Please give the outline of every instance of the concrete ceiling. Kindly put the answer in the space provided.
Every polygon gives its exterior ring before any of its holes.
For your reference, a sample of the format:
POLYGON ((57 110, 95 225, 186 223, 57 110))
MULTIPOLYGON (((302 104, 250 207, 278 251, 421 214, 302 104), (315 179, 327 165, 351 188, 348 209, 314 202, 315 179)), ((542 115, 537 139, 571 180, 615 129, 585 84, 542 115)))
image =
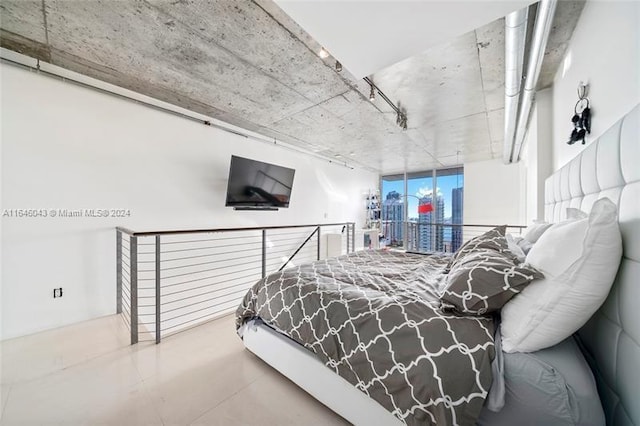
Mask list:
MULTIPOLYGON (((379 99, 373 103, 368 100, 369 86, 346 69, 341 72, 334 70, 335 58, 318 58, 319 44, 271 0, 224 0, 203 2, 194 0, 84 1, 56 0, 3 0, 0 4, 0 45, 4 47, 39 59, 230 123, 329 157, 385 173, 418 170, 498 157, 501 153, 504 65, 503 21, 499 19, 374 74, 374 82, 395 102, 399 102, 407 111, 409 126, 407 132, 398 129, 392 109, 379 99)), ((562 54, 554 53, 546 65, 554 74, 565 51, 557 45, 562 54)), ((575 24, 560 22, 556 29, 566 34, 558 39, 565 44, 575 24)), ((577 21, 577 15, 563 18, 577 21)))

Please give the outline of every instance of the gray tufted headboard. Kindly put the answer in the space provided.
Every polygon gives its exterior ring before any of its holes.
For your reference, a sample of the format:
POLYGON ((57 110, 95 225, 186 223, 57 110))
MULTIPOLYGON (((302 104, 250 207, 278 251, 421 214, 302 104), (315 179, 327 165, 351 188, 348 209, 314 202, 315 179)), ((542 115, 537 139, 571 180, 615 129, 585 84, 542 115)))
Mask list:
POLYGON ((640 105, 638 105, 571 161, 545 181, 545 216, 548 221, 556 222, 566 218, 566 207, 573 207, 588 212, 597 198, 608 197, 618 205, 620 229, 622 233, 624 254, 613 288, 603 306, 578 333, 586 356, 596 377, 599 392, 607 419, 607 424, 619 426, 630 425, 640 426, 640 105))

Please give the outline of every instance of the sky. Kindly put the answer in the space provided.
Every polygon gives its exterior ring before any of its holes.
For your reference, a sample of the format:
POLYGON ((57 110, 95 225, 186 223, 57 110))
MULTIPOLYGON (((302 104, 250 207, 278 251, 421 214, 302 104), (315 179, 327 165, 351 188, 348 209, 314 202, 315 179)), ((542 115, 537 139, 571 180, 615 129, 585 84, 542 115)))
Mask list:
MULTIPOLYGON (((406 197, 408 204, 408 218, 418 218, 418 199, 413 196, 420 197, 433 191, 433 178, 424 178, 408 179, 408 197, 406 197)), ((445 209, 444 215, 445 219, 451 217, 452 193, 453 188, 463 187, 463 175, 450 175, 448 176, 442 176, 437 178, 437 191, 444 197, 445 209)), ((404 185, 403 180, 388 181, 383 179, 382 183, 381 198, 383 203, 388 193, 395 190, 402 195, 404 191, 404 185)))

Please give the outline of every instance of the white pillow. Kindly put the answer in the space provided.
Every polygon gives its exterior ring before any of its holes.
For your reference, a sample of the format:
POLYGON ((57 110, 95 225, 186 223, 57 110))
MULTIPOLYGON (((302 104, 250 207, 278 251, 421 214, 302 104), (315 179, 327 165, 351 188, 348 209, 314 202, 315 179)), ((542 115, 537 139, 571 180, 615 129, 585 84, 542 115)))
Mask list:
POLYGON ((507 234, 505 235, 509 251, 516 257, 519 263, 525 262, 526 255, 522 248, 518 244, 518 239, 519 237, 515 237, 511 234, 507 234))
POLYGON ((553 224, 542 221, 537 220, 531 225, 526 228, 524 232, 523 238, 528 241, 532 243, 536 243, 538 239, 542 236, 544 232, 552 226, 553 224))
POLYGON ((543 234, 527 255, 526 261, 545 274, 545 278, 532 283, 503 307, 501 328, 503 351, 508 352, 531 352, 555 345, 577 331, 603 303, 608 294, 615 277, 622 254, 622 242, 617 220, 617 207, 606 197, 595 202, 587 218, 562 222, 554 225, 543 234))
POLYGON ((581 219, 589 217, 586 213, 576 208, 566 208, 566 211, 567 219, 581 219))

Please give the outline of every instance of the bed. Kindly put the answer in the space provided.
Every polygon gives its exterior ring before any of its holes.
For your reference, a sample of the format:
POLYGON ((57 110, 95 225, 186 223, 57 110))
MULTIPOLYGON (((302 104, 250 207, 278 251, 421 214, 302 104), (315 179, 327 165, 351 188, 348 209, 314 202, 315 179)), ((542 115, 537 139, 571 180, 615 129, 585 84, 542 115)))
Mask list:
POLYGON ((367 251, 298 267, 267 278, 261 294, 259 285, 248 293, 238 311, 238 330, 247 348, 330 408, 354 424, 511 424, 518 418, 520 424, 602 424, 604 416, 608 425, 640 425, 640 319, 633 305, 640 297, 637 279, 640 274, 640 167, 639 133, 640 107, 636 108, 546 181, 545 218, 555 222, 565 219, 567 207, 589 211, 598 198, 607 197, 618 207, 624 252, 619 272, 605 304, 575 336, 551 348, 529 354, 503 354, 495 341, 496 319, 483 307, 478 315, 464 315, 441 302, 446 277, 450 272, 452 259, 437 255, 425 256, 379 251, 367 251), (577 399, 565 403, 572 412, 559 421, 538 421, 519 396, 526 390, 517 390, 512 377, 506 376, 507 399, 515 400, 521 405, 508 403, 497 413, 487 409, 494 387, 498 358, 503 365, 559 374, 568 389, 590 388, 594 375, 599 397, 592 403, 593 395, 569 395, 577 399), (339 336, 336 330, 365 317, 370 318, 364 331, 355 329, 339 336), (368 358, 369 350, 363 342, 375 342, 385 354, 373 365, 368 358), (592 370, 560 373, 580 363, 585 357, 592 370), (314 315, 322 317, 321 326, 310 327, 308 319, 314 315), (407 347, 410 340, 422 346, 424 350, 414 353, 407 347), (335 293, 335 309, 329 310, 328 293, 335 293), (387 297, 386 308, 380 310, 375 301, 387 297), (367 274, 365 287, 357 278, 367 274), (379 316, 386 309, 387 322, 379 316), (588 411, 601 405, 604 410, 588 411), (377 328, 369 326, 379 320, 377 328))

